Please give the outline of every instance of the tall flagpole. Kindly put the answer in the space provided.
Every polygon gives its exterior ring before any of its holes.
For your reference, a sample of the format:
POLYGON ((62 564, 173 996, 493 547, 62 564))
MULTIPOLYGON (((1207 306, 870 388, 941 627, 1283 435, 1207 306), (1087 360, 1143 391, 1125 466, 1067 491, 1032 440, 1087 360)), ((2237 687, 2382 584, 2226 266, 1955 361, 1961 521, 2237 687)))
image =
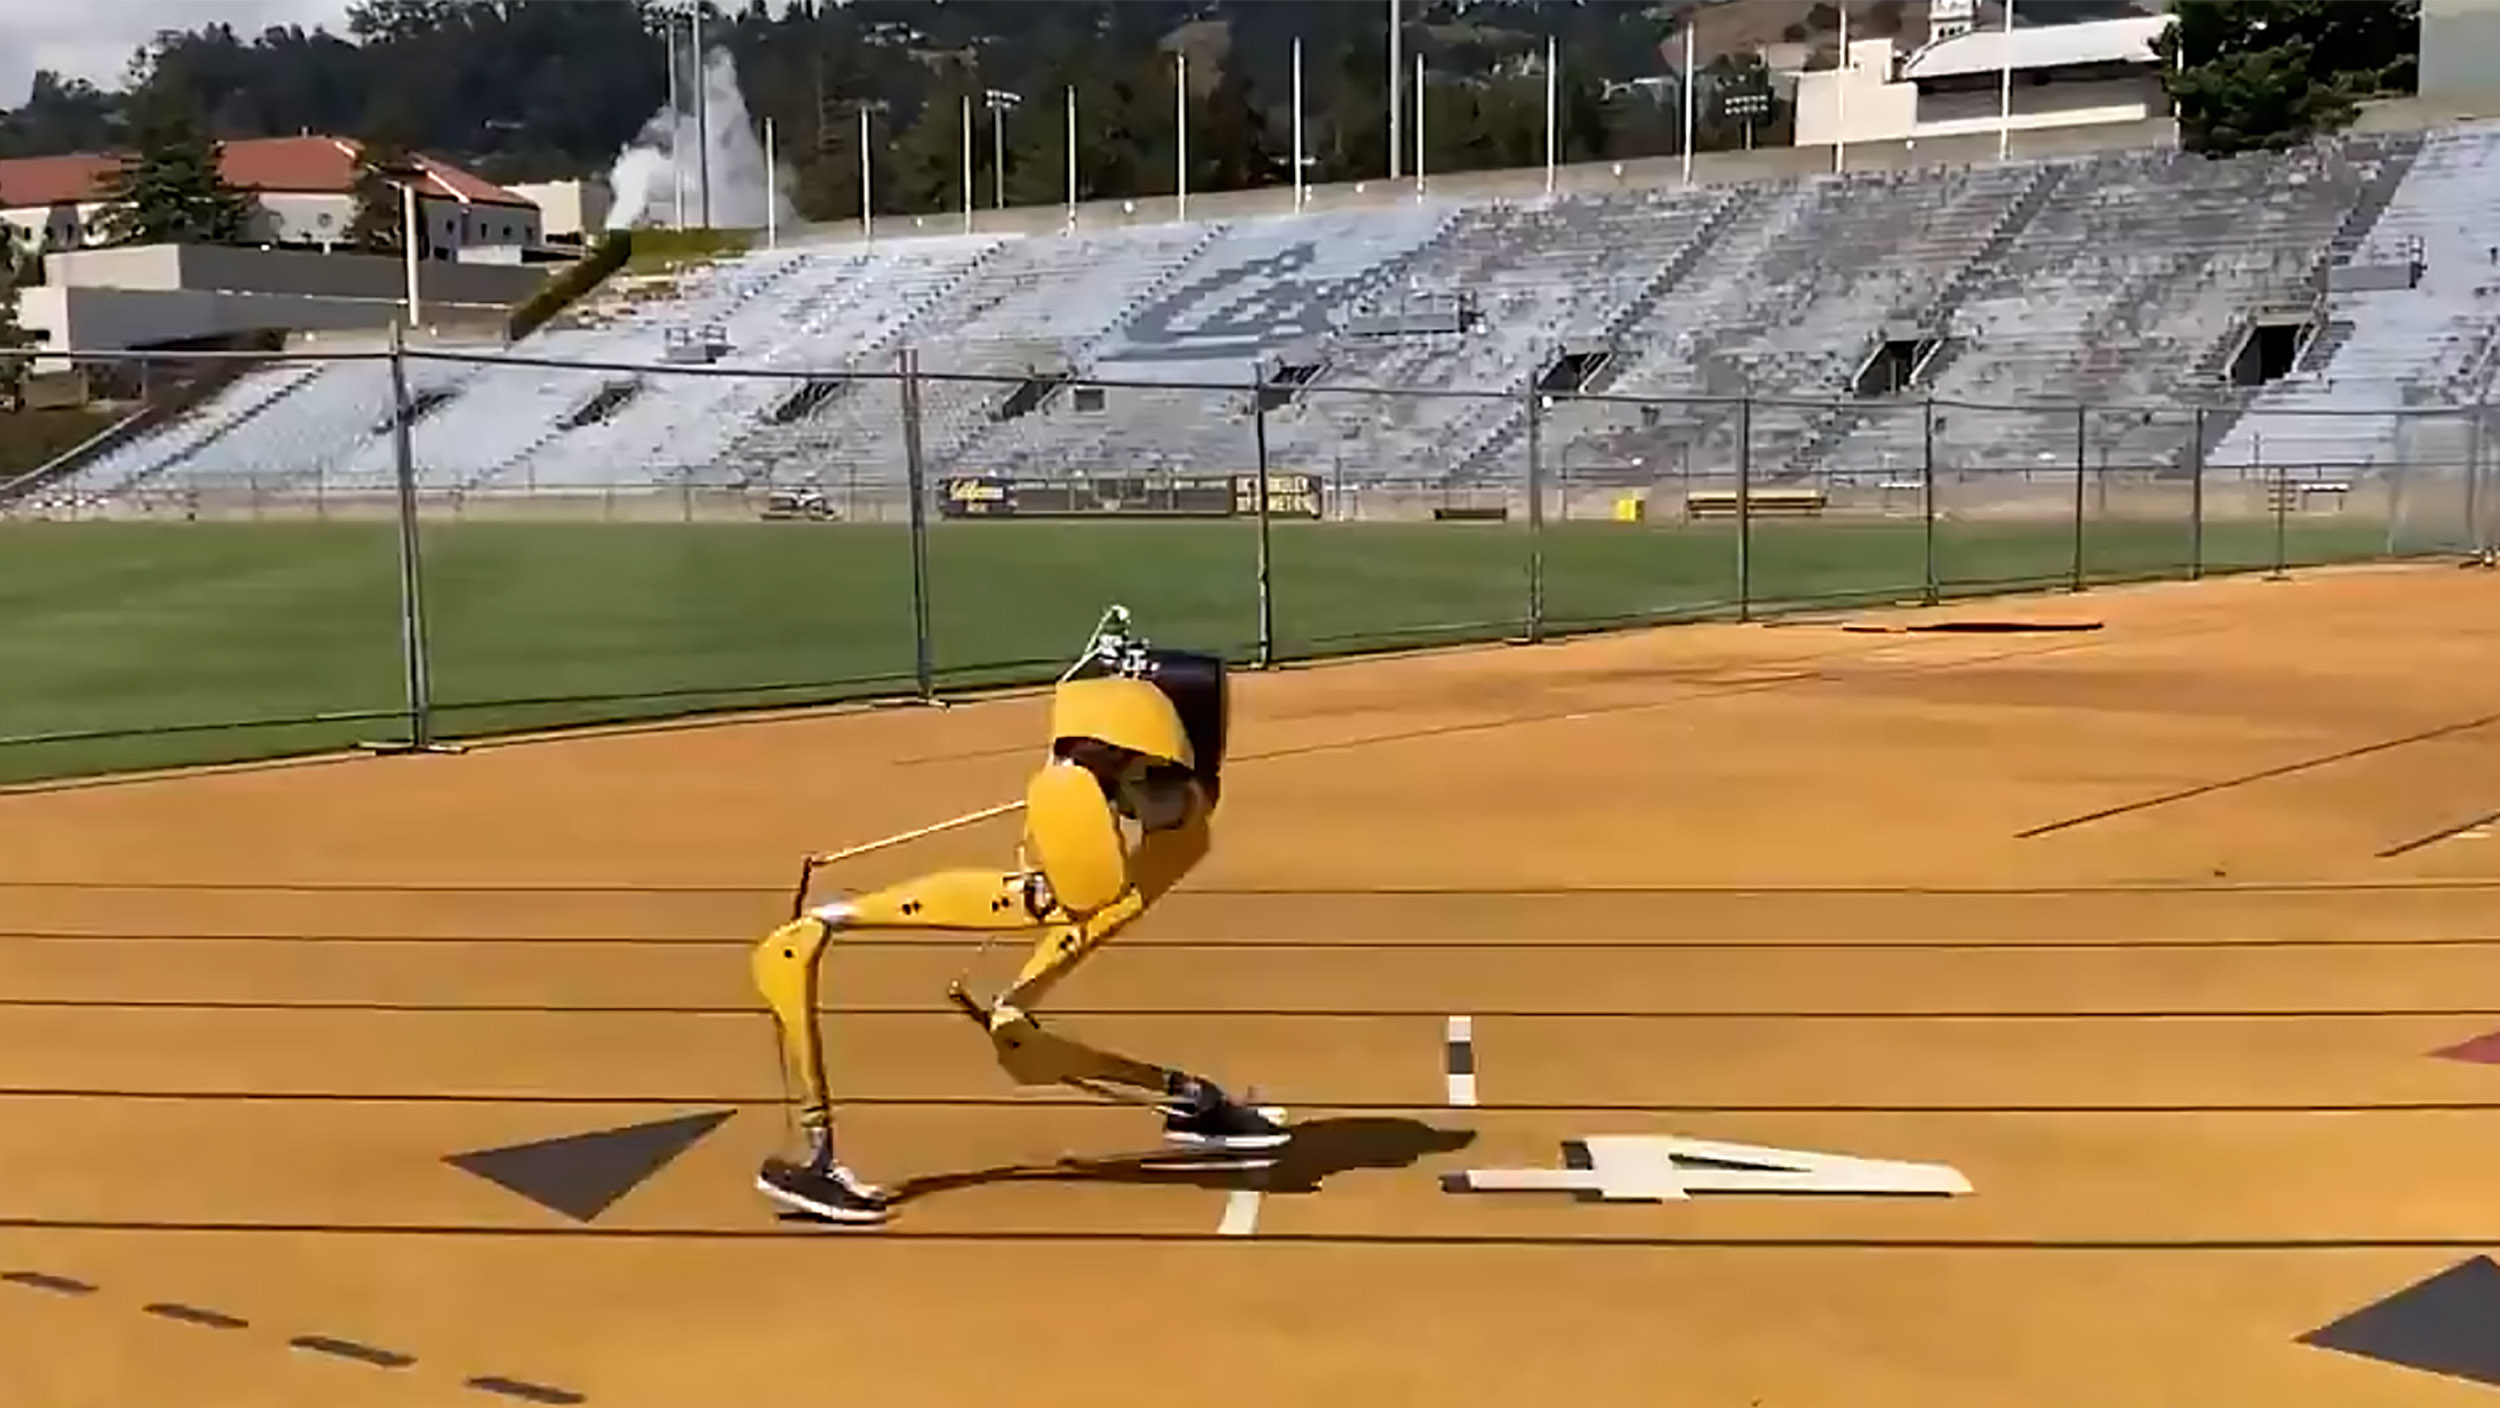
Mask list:
POLYGON ((1555 37, 1549 36, 1546 66, 1545 102, 1546 160, 1545 192, 1550 198, 1556 191, 1558 152, 1558 45, 1555 37))
POLYGON ((763 134, 767 205, 766 214, 767 249, 777 248, 777 208, 778 196, 777 169, 775 165, 775 128, 773 118, 766 117, 763 124, 763 134))
POLYGON ((961 182, 964 233, 968 235, 974 232, 973 122, 971 100, 968 91, 961 99, 961 182))
POLYGON ((412 332, 419 327, 421 315, 420 294, 420 208, 413 182, 403 182, 401 186, 403 258, 404 265, 407 326, 412 332))
POLYGON ((1077 224, 1078 180, 1078 167, 1077 94, 1075 85, 1071 83, 1066 88, 1066 228, 1073 234, 1077 224))
POLYGON ((1176 162, 1176 219, 1186 221, 1188 146, 1188 107, 1186 53, 1176 50, 1176 125, 1177 139, 1176 162))
POLYGON ((1293 208, 1297 213, 1304 208, 1305 198, 1303 73, 1302 66, 1302 40, 1297 36, 1292 44, 1292 102, 1293 172, 1293 208))
POLYGON ((1696 27, 1689 13, 1686 18, 1684 43, 1682 174, 1683 184, 1690 186, 1693 178, 1697 76, 1696 63, 1696 27))
POLYGON ((1845 155, 1847 140, 1847 86, 1849 69, 1848 4, 1841 4, 1839 31, 1839 66, 1835 74, 1835 118, 1833 170, 1840 173, 1845 167, 1845 155))
POLYGON ((1414 156, 1414 175, 1416 196, 1420 201, 1426 195, 1425 127, 1424 101, 1425 87, 1425 59, 1419 52, 1414 59, 1415 123, 1414 156))
POLYGON ((863 242, 873 242, 872 207, 871 122, 869 109, 863 101, 859 109, 859 146, 861 221, 863 242))
POLYGON ((1387 77, 1388 133, 1388 179, 1393 182, 1399 178, 1402 153, 1402 104, 1400 90, 1403 78, 1401 58, 1401 22, 1399 0, 1388 0, 1387 27, 1388 71, 1387 77))
POLYGON ((694 63, 694 101, 698 143, 697 162, 700 218, 702 229, 713 229, 713 217, 709 157, 709 114, 705 57, 702 45, 702 12, 699 2, 690 9, 692 40, 690 46, 694 63))
POLYGON ((2000 44, 2001 61, 2000 113, 1998 157, 2001 162, 2007 159, 2010 146, 2012 74, 2013 0, 2003 0, 2003 37, 2000 44))

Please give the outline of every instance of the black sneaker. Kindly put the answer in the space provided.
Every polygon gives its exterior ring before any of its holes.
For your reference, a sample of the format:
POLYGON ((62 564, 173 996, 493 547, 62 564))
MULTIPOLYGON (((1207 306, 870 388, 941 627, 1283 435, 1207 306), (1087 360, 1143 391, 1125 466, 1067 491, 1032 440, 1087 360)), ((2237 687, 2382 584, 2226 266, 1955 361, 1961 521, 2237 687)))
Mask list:
POLYGON ((771 1201, 785 1209, 837 1223, 852 1224, 874 1224, 886 1221, 891 1200, 884 1190, 862 1182, 846 1168, 837 1163, 794 1164, 777 1158, 766 1160, 757 1174, 756 1187, 771 1201))
POLYGON ((1285 1111, 1276 1107, 1255 1107, 1220 1098, 1201 1105, 1175 1105, 1168 1107, 1164 1131, 1166 1141, 1184 1146, 1232 1152, 1275 1149, 1289 1142, 1292 1133, 1282 1123, 1285 1111))

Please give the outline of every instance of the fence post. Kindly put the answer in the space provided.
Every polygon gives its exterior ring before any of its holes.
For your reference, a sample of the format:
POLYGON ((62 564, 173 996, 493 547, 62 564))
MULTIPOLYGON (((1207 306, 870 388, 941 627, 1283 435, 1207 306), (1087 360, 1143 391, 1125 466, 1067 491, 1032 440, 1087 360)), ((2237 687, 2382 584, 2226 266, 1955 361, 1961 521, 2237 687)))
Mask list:
POLYGON ((2287 540, 2287 517, 2290 498, 2287 464, 2278 464, 2275 471, 2272 489, 2275 530, 2274 569, 2267 580, 2282 581, 2288 579, 2287 540))
POLYGON ((1737 513, 1736 562, 1738 621, 1751 621, 1752 583, 1750 548, 1751 511, 1750 506, 1751 471, 1750 440, 1753 398, 1748 390, 1739 399, 1737 429, 1737 513))
POLYGON ((934 665, 929 594, 927 500, 918 369, 916 350, 906 347, 897 350, 898 382, 906 458, 915 655, 915 681, 919 699, 925 702, 934 701, 934 665))
POLYGON ((2465 411, 2465 544, 2476 559, 2483 555, 2483 405, 2471 405, 2465 411))
POLYGON ((2080 402, 2075 409, 2074 467, 2072 517, 2072 556, 2070 574, 2070 591, 2079 593, 2085 589, 2086 567, 2085 521, 2087 513, 2086 496, 2088 424, 2088 409, 2080 402))
POLYGON ((1528 589, 1526 637, 1530 643, 1541 642, 1544 622, 1544 589, 1542 547, 1543 513, 1543 487, 1541 441, 1541 393, 1532 375, 1523 391, 1527 399, 1527 489, 1529 522, 1528 589))
POLYGON ((391 331, 388 360, 392 397, 392 444, 396 489, 397 541, 400 582, 399 600, 405 696, 409 733, 407 741, 364 744, 365 751, 380 753, 422 753, 459 751, 436 743, 432 737, 430 662, 424 619, 418 509, 409 412, 411 405, 406 370, 403 327, 394 321, 391 331))
POLYGON ((1921 504, 1923 535, 1923 602, 1932 606, 1940 601, 1940 578, 1937 548, 1936 479, 1934 432, 1935 420, 1934 395, 1931 389, 1923 404, 1923 439, 1921 485, 1921 504))
POLYGON ((2190 557, 2188 577, 2191 581, 2201 580, 2204 564, 2203 532, 2205 515, 2203 502, 2206 466, 2206 408, 2200 404, 2194 408, 2190 448, 2190 557))
POLYGON ((1276 664, 1271 545, 1270 469, 1267 430, 1267 407, 1262 374, 1254 363, 1252 385, 1255 455, 1256 533, 1257 666, 1264 670, 1276 664))

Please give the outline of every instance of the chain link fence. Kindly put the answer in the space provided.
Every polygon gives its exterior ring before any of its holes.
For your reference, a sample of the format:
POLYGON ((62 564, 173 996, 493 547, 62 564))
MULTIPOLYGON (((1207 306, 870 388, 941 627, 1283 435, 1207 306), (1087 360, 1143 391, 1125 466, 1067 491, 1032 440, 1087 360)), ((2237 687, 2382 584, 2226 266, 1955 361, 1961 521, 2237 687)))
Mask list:
MULTIPOLYGON (((2498 423, 2485 407, 2411 407, 2358 414, 2226 407, 2004 406, 1910 397, 1817 401, 1725 394, 1670 397, 1390 385, 1409 366, 1386 356, 1374 386, 1300 385, 1272 365, 1199 361, 1080 377, 1054 348, 984 347, 885 352, 838 368, 754 370, 688 356, 658 365, 595 365, 383 344, 314 356, 149 357, 143 381, 86 443, 0 485, 1 781, 306 751, 366 742, 402 747, 540 728, 877 697, 913 699, 1047 678, 1109 601, 1131 604, 1150 633, 1257 666, 1351 652, 1983 594, 2486 549, 2498 423)), ((130 357, 80 361, 100 386, 133 378, 130 357)))

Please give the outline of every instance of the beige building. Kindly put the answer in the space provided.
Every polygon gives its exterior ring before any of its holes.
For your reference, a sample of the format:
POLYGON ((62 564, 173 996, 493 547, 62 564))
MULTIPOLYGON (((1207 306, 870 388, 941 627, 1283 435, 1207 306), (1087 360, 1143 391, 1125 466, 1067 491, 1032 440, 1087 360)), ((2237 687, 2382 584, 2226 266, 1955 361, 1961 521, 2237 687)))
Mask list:
POLYGON ((1974 0, 1936 0, 1930 7, 1931 34, 1925 43, 1904 52, 1895 38, 1850 39, 1839 67, 1795 73, 1796 146, 1813 147, 1981 135, 1998 132, 2136 124, 2169 117, 2170 106, 2152 44, 2173 20, 2165 16, 2007 29, 1977 26, 1974 0))
POLYGON ((543 238, 552 243, 585 244, 603 232, 614 202, 612 193, 604 181, 596 179, 577 179, 560 181, 516 184, 507 189, 533 203, 541 213, 543 238))

